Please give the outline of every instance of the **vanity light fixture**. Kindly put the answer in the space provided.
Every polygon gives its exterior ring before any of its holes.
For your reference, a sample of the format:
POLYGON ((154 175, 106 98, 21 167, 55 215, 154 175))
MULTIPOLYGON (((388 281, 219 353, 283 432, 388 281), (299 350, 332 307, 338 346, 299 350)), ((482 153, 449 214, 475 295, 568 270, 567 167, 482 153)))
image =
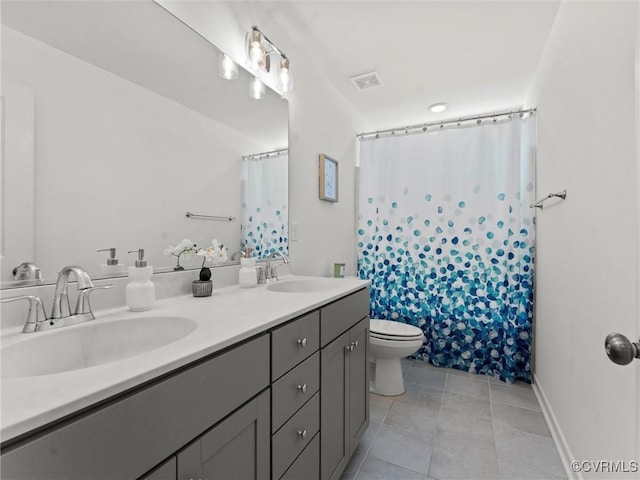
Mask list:
POLYGON ((445 111, 448 107, 448 103, 442 102, 438 102, 440 103, 435 103, 429 106, 428 108, 431 112, 435 113, 439 113, 445 111))
POLYGON ((249 93, 250 97, 254 99, 259 100, 264 98, 266 93, 266 87, 264 83, 260 81, 257 77, 254 77, 250 84, 250 88, 249 93))
POLYGON ((263 32, 256 26, 252 26, 250 31, 246 35, 247 63, 254 69, 260 69, 267 73, 271 71, 271 55, 275 53, 279 58, 278 86, 283 94, 292 90, 292 80, 289 60, 285 53, 278 48, 273 42, 269 40, 263 32))
POLYGON ((220 53, 219 57, 218 66, 218 70, 219 76, 223 78, 228 80, 232 80, 238 78, 238 66, 229 56, 224 53, 220 53))

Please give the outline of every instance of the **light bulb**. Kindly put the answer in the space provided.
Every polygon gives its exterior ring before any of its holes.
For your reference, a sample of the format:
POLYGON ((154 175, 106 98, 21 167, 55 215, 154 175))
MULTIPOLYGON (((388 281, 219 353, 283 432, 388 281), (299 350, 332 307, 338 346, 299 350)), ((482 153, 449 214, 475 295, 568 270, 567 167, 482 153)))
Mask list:
POLYGON ((263 47, 263 43, 262 36, 258 31, 254 31, 250 33, 249 48, 249 56, 251 63, 257 66, 264 62, 265 51, 263 47))
POLYGON ((227 54, 221 53, 219 57, 218 70, 219 76, 225 79, 230 80, 236 79, 238 76, 238 66, 227 54))
POLYGON ((250 82, 250 91, 249 93, 251 98, 259 100, 264 98, 266 93, 266 88, 264 84, 256 77, 250 82))
POLYGON ((292 90, 292 80, 291 73, 289 67, 289 60, 286 58, 282 58, 280 64, 279 80, 281 91, 284 93, 288 92, 292 90))

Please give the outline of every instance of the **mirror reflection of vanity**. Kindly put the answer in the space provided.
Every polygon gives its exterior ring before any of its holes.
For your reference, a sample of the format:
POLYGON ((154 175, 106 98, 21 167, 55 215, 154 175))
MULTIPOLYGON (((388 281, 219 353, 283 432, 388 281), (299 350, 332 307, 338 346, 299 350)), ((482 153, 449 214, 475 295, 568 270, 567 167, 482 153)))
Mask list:
MULTIPOLYGON (((249 155, 287 148, 288 105, 279 95, 268 89, 266 98, 256 101, 248 96, 251 75, 241 68, 237 80, 224 80, 217 75, 219 50, 151 0, 137 2, 3 1, 2 24, 2 112, 3 118, 1 272, 2 289, 24 284, 11 281, 13 268, 28 260, 39 265, 45 284, 54 281, 58 270, 65 265, 82 265, 94 278, 119 274, 105 267, 109 253, 96 251, 115 247, 123 273, 136 257, 126 252, 143 248, 148 262, 157 271, 171 271, 177 260, 164 254, 166 248, 186 238, 205 248, 215 237, 233 253, 247 243, 241 237, 246 198, 241 187, 261 185, 254 176, 250 183, 242 175, 249 155), (186 211, 201 215, 187 218, 186 211)), ((281 248, 286 248, 286 180, 276 182, 285 201, 275 222, 266 218, 265 223, 284 232, 281 248)), ((187 268, 199 268, 201 257, 179 262, 187 268)))

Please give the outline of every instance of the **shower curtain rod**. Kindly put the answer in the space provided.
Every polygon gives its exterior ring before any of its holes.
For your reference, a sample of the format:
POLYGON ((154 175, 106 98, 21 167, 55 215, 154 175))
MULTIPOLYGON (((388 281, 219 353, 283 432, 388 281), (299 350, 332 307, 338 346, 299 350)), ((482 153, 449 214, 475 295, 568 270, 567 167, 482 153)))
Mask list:
POLYGON ((288 148, 283 148, 254 154, 247 155, 244 155, 242 158, 245 160, 257 159, 268 158, 268 157, 280 155, 288 151, 288 148))
POLYGON ((426 132, 431 127, 437 126, 442 128, 446 125, 455 124, 459 125, 464 122, 474 121, 478 124, 482 124, 482 120, 492 118, 494 122, 497 121, 497 117, 511 116, 516 114, 522 117, 526 114, 533 114, 538 110, 535 107, 530 109, 521 109, 498 112, 499 113, 490 113, 467 117, 463 117, 435 122, 431 122, 389 129, 359 133, 357 138, 372 137, 378 138, 380 135, 389 134, 401 134, 418 133, 418 131, 426 132))

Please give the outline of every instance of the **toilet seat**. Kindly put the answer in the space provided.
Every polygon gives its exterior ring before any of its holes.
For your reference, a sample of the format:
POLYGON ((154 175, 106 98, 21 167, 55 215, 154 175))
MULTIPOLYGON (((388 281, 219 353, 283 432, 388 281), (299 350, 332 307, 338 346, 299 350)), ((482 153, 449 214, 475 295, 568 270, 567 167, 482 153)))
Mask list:
POLYGON ((413 341, 424 337, 421 329, 415 326, 393 321, 374 319, 370 320, 370 336, 376 338, 384 340, 384 339, 396 341, 413 341))

